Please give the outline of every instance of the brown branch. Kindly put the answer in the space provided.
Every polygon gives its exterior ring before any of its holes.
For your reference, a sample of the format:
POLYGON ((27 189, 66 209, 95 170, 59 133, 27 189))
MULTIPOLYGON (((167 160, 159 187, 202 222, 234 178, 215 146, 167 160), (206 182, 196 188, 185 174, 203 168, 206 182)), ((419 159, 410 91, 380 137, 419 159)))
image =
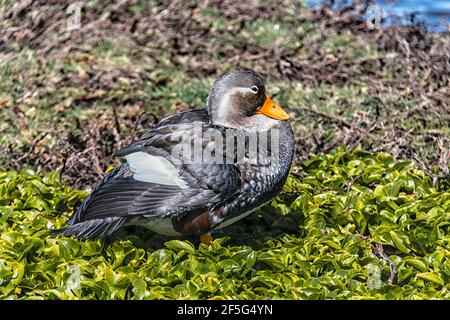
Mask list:
POLYGON ((396 272, 397 274, 396 264, 394 261, 390 260, 386 253, 385 253, 382 245, 380 244, 375 244, 373 248, 374 253, 381 259, 389 263, 390 267, 390 276, 387 282, 389 283, 387 284, 392 284, 395 278, 396 272))
POLYGON ((51 132, 47 130, 43 132, 42 132, 39 134, 33 139, 28 151, 18 158, 14 160, 16 163, 20 163, 20 162, 28 157, 34 150, 37 144, 45 138, 45 137, 51 132))
POLYGON ((347 122, 347 121, 340 117, 323 112, 315 110, 308 108, 302 107, 298 107, 297 110, 301 110, 307 112, 326 118, 333 121, 333 122, 337 122, 344 126, 348 128, 350 128, 352 127, 350 123, 347 122))

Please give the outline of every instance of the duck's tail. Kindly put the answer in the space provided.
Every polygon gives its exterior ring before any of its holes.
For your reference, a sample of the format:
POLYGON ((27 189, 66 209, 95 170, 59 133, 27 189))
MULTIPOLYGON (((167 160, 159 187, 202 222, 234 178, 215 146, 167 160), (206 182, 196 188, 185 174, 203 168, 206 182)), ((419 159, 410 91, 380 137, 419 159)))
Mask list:
POLYGON ((116 216, 99 219, 82 220, 83 217, 88 207, 93 200, 95 194, 100 188, 111 180, 118 177, 126 170, 127 166, 126 164, 122 164, 110 172, 106 174, 104 178, 98 183, 93 188, 90 195, 85 199, 78 209, 65 223, 62 229, 52 230, 52 234, 61 234, 67 236, 75 235, 76 237, 81 239, 104 238, 109 236, 126 223, 128 217, 120 216, 116 216))
POLYGON ((103 239, 111 235, 126 223, 128 217, 107 217, 109 218, 95 219, 79 222, 74 222, 69 220, 63 228, 51 231, 54 234, 61 234, 65 236, 69 236, 74 235, 80 239, 88 239, 99 238, 103 239))

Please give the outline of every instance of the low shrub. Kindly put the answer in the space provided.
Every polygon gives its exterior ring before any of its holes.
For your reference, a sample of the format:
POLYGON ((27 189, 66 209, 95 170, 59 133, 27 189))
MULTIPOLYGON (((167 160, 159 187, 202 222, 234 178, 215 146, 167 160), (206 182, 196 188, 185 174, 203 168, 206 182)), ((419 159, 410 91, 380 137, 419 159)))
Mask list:
POLYGON ((57 173, 40 176, 29 170, 16 171, 0 169, 0 299, 306 299, 409 299, 450 298, 450 236, 448 230, 450 222, 450 191, 433 188, 433 180, 408 161, 397 162, 386 153, 371 154, 358 150, 351 153, 338 149, 329 154, 318 154, 294 168, 282 192, 273 202, 250 217, 219 232, 215 241, 209 246, 186 240, 169 240, 151 248, 139 245, 140 231, 106 245, 99 240, 83 241, 52 234, 50 230, 60 227, 87 194, 61 184, 57 173))

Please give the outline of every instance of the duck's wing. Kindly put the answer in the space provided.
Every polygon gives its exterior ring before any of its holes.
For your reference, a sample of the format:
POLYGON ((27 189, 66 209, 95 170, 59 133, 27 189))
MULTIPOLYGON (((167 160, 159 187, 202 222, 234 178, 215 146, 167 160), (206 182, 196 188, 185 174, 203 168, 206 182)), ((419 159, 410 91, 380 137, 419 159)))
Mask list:
POLYGON ((206 109, 200 109, 188 111, 180 112, 162 119, 157 125, 146 133, 137 141, 119 150, 115 154, 115 156, 123 157, 140 150, 146 148, 148 152, 163 156, 171 152, 173 147, 177 141, 183 137, 192 136, 194 129, 208 125, 209 125, 209 118, 206 109))
MULTIPOLYGON (((91 193, 78 210, 69 220, 67 228, 61 231, 67 235, 74 234, 81 238, 104 237, 109 235, 119 228, 131 217, 140 215, 147 217, 181 217, 187 214, 194 214, 214 210, 225 203, 239 191, 241 180, 239 169, 235 165, 215 162, 193 163, 186 164, 182 161, 175 161, 172 154, 175 147, 181 145, 173 136, 195 136, 195 122, 172 121, 156 127, 143 139, 123 149, 119 154, 124 156, 128 161, 106 175, 93 189, 91 193)), ((215 130, 215 135, 217 128, 203 122, 202 127, 207 131, 215 130)), ((205 139, 205 143, 210 145, 219 142, 205 139)))

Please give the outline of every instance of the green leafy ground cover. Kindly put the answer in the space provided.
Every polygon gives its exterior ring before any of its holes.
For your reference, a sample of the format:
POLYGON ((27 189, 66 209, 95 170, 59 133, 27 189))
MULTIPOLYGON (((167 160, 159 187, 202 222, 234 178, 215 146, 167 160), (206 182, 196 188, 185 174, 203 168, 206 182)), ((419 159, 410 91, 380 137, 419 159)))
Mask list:
POLYGON ((450 189, 445 185, 439 190, 432 186, 432 180, 411 161, 396 161, 387 153, 370 154, 359 150, 350 153, 340 149, 328 154, 314 155, 294 168, 283 191, 272 203, 245 220, 227 228, 217 235, 211 246, 200 244, 195 240, 168 240, 142 230, 125 236, 104 247, 100 241, 81 241, 51 234, 49 230, 60 227, 86 195, 61 183, 57 173, 39 176, 30 170, 19 171, 0 169, 0 299, 250 299, 450 299, 450 189))

